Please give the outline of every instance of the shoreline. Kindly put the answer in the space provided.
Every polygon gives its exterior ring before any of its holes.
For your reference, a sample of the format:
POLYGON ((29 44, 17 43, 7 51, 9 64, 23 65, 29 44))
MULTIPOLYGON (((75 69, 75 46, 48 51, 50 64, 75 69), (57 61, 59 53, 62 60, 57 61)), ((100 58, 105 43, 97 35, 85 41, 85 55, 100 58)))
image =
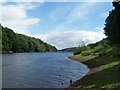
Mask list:
POLYGON ((84 76, 80 79, 73 83, 65 89, 70 89, 74 88, 72 89, 76 88, 76 87, 80 81, 81 82, 84 78, 88 77, 88 75, 94 73, 95 69, 92 69, 92 67, 86 63, 85 64, 86 59, 85 61, 83 60, 78 60, 72 59, 70 58, 74 56, 69 56, 71 57, 67 57, 71 60, 72 60, 76 61, 85 65, 90 69, 89 72, 86 73, 85 76, 84 76))
POLYGON ((120 83, 118 81, 118 75, 117 71, 119 67, 119 63, 117 62, 120 62, 116 59, 111 57, 103 56, 80 56, 76 58, 76 56, 72 56, 68 57, 69 59, 77 61, 86 65, 90 70, 87 74, 86 72, 86 75, 82 78, 73 83, 69 86, 66 88, 65 89, 69 90, 73 90, 78 88, 81 89, 93 89, 97 88, 95 89, 108 88, 118 88, 120 87, 120 83))

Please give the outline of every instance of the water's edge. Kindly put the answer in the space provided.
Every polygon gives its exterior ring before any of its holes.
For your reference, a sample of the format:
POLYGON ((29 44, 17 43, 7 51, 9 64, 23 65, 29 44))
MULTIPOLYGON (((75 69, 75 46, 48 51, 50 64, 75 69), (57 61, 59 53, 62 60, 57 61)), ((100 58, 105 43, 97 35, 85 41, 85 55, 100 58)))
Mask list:
POLYGON ((3 59, 4 60, 6 60, 2 63, 5 64, 3 68, 3 74, 4 88, 7 87, 11 87, 22 88, 20 87, 28 88, 26 87, 34 88, 38 88, 45 87, 45 89, 47 84, 48 86, 46 87, 61 88, 66 88, 70 86, 71 86, 70 80, 72 80, 72 84, 84 77, 89 71, 89 68, 84 64, 80 62, 73 60, 67 57, 72 55, 73 54, 61 52, 59 53, 24 53, 10 54, 6 54, 3 59), (19 82, 15 82, 16 79, 19 82), (20 61, 23 60, 22 62, 20 61), (61 83, 63 82, 64 84, 61 83), (56 61, 57 59, 57 63, 56 61), (12 73, 13 72, 15 73, 12 73), (13 78, 10 78, 11 77, 13 78), (10 82, 7 82, 8 81, 10 82), (45 82, 42 82, 43 81, 45 82))
POLYGON ((80 81, 82 79, 86 76, 87 76, 87 74, 91 72, 91 69, 85 64, 79 61, 71 59, 68 57, 67 56, 68 60, 71 60, 81 63, 87 67, 89 71, 81 78, 73 83, 64 89, 70 88, 76 84, 76 82, 80 81))

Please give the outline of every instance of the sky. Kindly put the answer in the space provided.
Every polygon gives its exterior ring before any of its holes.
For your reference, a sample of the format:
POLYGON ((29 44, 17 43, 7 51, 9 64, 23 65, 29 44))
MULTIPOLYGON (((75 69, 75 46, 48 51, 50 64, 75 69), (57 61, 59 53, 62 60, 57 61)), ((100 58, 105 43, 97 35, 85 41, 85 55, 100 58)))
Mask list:
POLYGON ((57 47, 59 49, 67 48, 72 47, 76 47, 80 45, 83 41, 86 45, 90 43, 94 43, 101 40, 106 37, 104 34, 104 30, 103 30, 105 22, 105 20, 109 14, 109 10, 110 11, 113 9, 112 4, 111 2, 44 2, 44 0, 39 1, 41 2, 4 2, 0 4, 0 13, 1 19, 0 17, 0 22, 4 27, 8 27, 15 31, 13 32, 24 34, 29 36, 38 38, 52 45, 57 47))

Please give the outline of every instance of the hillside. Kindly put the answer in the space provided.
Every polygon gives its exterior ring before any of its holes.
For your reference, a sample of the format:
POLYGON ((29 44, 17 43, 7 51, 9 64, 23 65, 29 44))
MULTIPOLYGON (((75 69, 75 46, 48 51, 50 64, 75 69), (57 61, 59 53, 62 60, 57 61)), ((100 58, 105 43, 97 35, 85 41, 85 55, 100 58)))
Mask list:
POLYGON ((77 47, 75 50, 74 55, 80 54, 84 56, 91 55, 107 56, 111 56, 116 57, 117 54, 120 54, 116 52, 119 52, 119 48, 118 47, 120 46, 116 45, 111 45, 108 39, 106 39, 108 38, 104 39, 96 43, 92 44, 90 44, 86 46, 77 47))
POLYGON ((2 51, 3 53, 7 53, 11 51, 12 52, 44 52, 57 51, 56 47, 46 43, 39 39, 32 37, 27 36, 22 34, 18 34, 16 33, 12 30, 6 27, 0 26, 1 29, 0 30, 3 30, 1 31, 0 32, 2 32, 2 51))
POLYGON ((74 52, 75 51, 75 47, 70 47, 72 48, 66 48, 58 51, 69 52, 74 52))
MULTIPOLYGON (((76 82, 72 85, 71 85, 70 90, 71 88, 75 88, 95 90, 108 89, 113 90, 120 90, 120 77, 119 79, 120 73, 119 74, 120 66, 120 24, 119 26, 120 20, 120 0, 116 1, 118 2, 114 1, 112 3, 114 8, 113 10, 109 12, 109 16, 106 18, 105 23, 104 32, 107 37, 107 38, 94 44, 90 44, 86 46, 84 45, 76 48, 75 52, 74 53, 75 56, 68 57, 71 59, 76 60, 85 64, 90 68, 90 70, 86 75, 86 76, 76 82)), ((75 90, 73 89, 71 90, 75 90)))
POLYGON ((90 70, 85 77, 84 77, 80 80, 79 80, 69 87, 68 90, 70 87, 70 89, 70 90, 74 90, 75 89, 71 89, 72 88, 77 88, 84 89, 82 88, 92 89, 96 89, 94 88, 98 89, 105 88, 109 89, 116 88, 116 90, 118 90, 119 87, 120 89, 120 83, 119 79, 120 73, 117 72, 119 72, 120 60, 120 46, 118 45, 110 45, 110 44, 107 39, 103 39, 103 40, 94 44, 90 44, 86 46, 83 46, 76 49, 79 50, 79 55, 77 50, 77 54, 74 56, 69 57, 69 58, 83 63, 87 65, 90 69, 90 70))

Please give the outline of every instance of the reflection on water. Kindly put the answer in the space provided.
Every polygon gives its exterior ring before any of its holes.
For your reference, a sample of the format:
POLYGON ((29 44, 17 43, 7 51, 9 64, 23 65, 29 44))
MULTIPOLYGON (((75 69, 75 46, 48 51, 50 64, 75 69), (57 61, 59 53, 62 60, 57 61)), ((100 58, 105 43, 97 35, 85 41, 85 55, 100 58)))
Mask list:
POLYGON ((89 69, 84 65, 78 62, 71 60, 70 61, 67 57, 72 55, 72 53, 66 52, 55 52, 57 53, 51 52, 53 53, 24 53, 8 54, 4 54, 3 57, 3 63, 2 67, 3 71, 2 70, 3 80, 3 88, 62 88, 66 87, 70 85, 70 80, 76 81, 77 80, 81 78, 87 73, 89 69), (64 84, 61 83, 64 82, 64 84))

